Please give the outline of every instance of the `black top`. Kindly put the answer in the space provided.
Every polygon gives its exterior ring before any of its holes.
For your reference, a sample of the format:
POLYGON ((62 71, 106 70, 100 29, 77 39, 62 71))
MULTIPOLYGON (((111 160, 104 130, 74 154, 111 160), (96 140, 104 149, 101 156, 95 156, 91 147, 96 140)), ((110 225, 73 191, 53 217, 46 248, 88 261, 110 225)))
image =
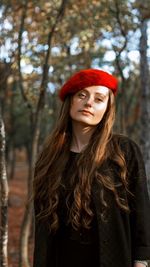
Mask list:
MULTIPOLYGON (((76 158, 78 154, 74 152, 70 152, 70 157, 67 165, 63 174, 62 184, 63 184, 60 194, 59 200, 58 211, 60 226, 58 230, 53 239, 52 250, 53 248, 53 259, 51 257, 48 259, 48 263, 47 267, 51 266, 51 261, 53 260, 53 265, 57 267, 81 267, 79 266, 86 267, 95 267, 99 266, 99 262, 98 249, 99 246, 98 241, 98 234, 97 227, 96 216, 93 218, 90 229, 81 229, 77 231, 69 224, 67 223, 68 217, 68 209, 66 206, 66 197, 69 190, 72 193, 75 185, 78 180, 78 176, 75 182, 73 188, 69 185, 69 175, 73 172, 76 167, 76 158)), ((94 209, 94 205, 91 201, 91 207, 95 215, 94 209)), ((72 204, 73 200, 73 194, 71 194, 71 198, 69 200, 72 204)), ((50 255, 50 253, 47 254, 50 255)))
MULTIPOLYGON (((109 190, 105 190, 105 199, 108 204, 108 212, 107 221, 103 221, 101 217, 101 209, 100 200, 101 186, 95 178, 92 185, 92 198, 96 215, 96 219, 98 236, 98 246, 99 264, 98 267, 134 267, 134 260, 150 260, 150 205, 147 187, 147 183, 145 169, 143 159, 139 148, 136 143, 127 137, 118 135, 112 137, 111 144, 115 154, 115 144, 117 143, 124 154, 127 170, 129 186, 129 190, 133 193, 133 197, 124 190, 122 186, 117 187, 121 192, 124 191, 124 195, 127 199, 130 207, 130 212, 124 212, 117 205, 114 194, 109 190)), ((35 239, 34 248, 33 267, 56 267, 56 261, 54 264, 54 253, 59 242, 58 241, 55 248, 54 234, 50 233, 47 221, 39 220, 35 218, 35 239), (50 263, 46 263, 48 259, 50 263)), ((117 186, 120 182, 120 177, 116 171, 116 165, 113 160, 107 160, 106 165, 101 168, 100 173, 107 175, 113 180, 117 186)), ((69 267, 73 266, 76 259, 77 249, 72 257, 70 256, 70 252, 66 245, 68 257, 73 258, 69 267)), ((34 201, 34 205, 35 217, 39 211, 38 202, 34 201)), ((92 267, 97 266, 93 262, 92 267)), ((59 258, 61 257, 61 253, 59 253, 59 258)), ((77 267, 81 266, 75 263, 77 267)), ((89 258, 89 253, 87 255, 89 258)))

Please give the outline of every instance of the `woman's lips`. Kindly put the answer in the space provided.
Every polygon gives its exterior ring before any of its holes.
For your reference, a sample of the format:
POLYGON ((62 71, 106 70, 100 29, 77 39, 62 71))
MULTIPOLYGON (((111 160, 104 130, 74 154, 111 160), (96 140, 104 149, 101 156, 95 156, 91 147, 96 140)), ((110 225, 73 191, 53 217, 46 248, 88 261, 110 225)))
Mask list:
POLYGON ((84 110, 86 109, 78 111, 84 114, 87 114, 88 116, 88 114, 93 116, 94 114, 88 110, 84 110))

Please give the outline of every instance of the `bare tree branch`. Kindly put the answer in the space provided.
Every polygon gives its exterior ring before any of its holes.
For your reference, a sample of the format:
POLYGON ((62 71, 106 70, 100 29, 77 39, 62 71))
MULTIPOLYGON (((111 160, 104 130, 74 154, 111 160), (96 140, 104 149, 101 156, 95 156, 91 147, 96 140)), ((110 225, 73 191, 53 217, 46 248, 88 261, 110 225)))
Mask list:
POLYGON ((62 2, 59 9, 56 19, 52 27, 49 32, 47 42, 48 47, 47 52, 45 57, 45 61, 43 67, 43 72, 41 84, 40 89, 40 93, 39 100, 37 106, 37 111, 36 118, 38 115, 38 113, 41 108, 42 107, 44 103, 44 99, 47 83, 48 78, 49 64, 48 64, 50 56, 51 46, 52 39, 53 35, 55 32, 56 27, 62 17, 64 13, 67 2, 67 0, 62 0, 62 2))
POLYGON ((32 107, 28 100, 28 98, 26 96, 23 84, 23 80, 21 68, 21 64, 22 50, 22 36, 24 29, 24 24, 26 16, 27 10, 28 0, 24 0, 23 9, 21 20, 19 31, 18 40, 18 56, 17 61, 18 67, 19 81, 19 85, 23 99, 29 109, 32 110, 32 107))
POLYGON ((120 58, 121 54, 125 49, 127 45, 128 40, 126 31, 125 30, 123 26, 122 21, 120 15, 121 17, 121 13, 119 5, 118 0, 115 0, 116 15, 116 19, 119 26, 120 30, 121 33, 124 38, 124 43, 121 48, 116 50, 115 47, 113 47, 116 54, 116 63, 123 82, 125 81, 125 79, 122 69, 120 62, 120 58))
POLYGON ((125 30, 122 23, 121 16, 120 18, 121 14, 120 7, 119 8, 118 0, 115 0, 116 14, 116 19, 120 29, 121 33, 124 38, 124 43, 122 47, 121 47, 119 51, 119 56, 122 52, 122 50, 123 52, 125 48, 126 48, 128 40, 126 31, 125 30))

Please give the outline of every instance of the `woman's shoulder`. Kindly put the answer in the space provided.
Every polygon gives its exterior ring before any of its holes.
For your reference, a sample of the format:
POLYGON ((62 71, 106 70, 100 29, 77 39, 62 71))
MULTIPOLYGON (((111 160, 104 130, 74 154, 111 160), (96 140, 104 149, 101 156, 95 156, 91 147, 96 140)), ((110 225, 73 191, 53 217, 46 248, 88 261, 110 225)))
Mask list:
POLYGON ((112 135, 112 139, 113 143, 116 143, 122 147, 129 147, 127 146, 131 147, 134 146, 132 147, 136 147, 140 149, 140 146, 136 143, 138 142, 136 142, 132 139, 126 135, 122 134, 116 134, 116 133, 112 135))
POLYGON ((143 158, 140 145, 132 139, 129 137, 125 135, 121 134, 113 134, 112 138, 112 142, 115 148, 116 145, 118 145, 124 154, 125 156, 128 160, 128 162, 131 158, 133 160, 136 159, 143 159, 143 158))

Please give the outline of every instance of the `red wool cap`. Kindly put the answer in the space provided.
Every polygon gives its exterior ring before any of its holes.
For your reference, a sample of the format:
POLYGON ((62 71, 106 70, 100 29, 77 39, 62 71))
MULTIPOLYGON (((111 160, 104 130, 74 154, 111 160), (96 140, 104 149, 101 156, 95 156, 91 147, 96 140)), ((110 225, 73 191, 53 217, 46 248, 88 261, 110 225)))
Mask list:
POLYGON ((59 92, 59 96, 62 101, 64 101, 67 95, 72 94, 72 95, 81 90, 87 87, 94 86, 104 86, 108 88, 113 91, 114 95, 115 93, 116 95, 118 84, 117 78, 112 75, 104 71, 96 69, 85 69, 87 70, 82 70, 73 75, 62 87, 59 92))

